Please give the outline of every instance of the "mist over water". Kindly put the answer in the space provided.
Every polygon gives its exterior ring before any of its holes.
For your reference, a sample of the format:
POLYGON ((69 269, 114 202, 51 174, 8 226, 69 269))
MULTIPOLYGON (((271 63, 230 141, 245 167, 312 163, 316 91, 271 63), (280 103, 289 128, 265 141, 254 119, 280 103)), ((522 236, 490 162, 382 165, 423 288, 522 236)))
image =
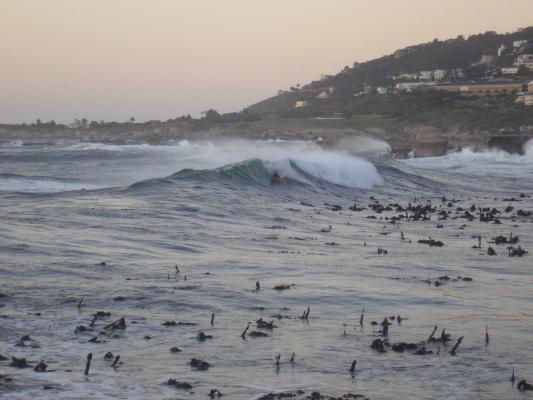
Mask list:
POLYGON ((276 170, 283 176, 306 183, 310 183, 306 175, 331 183, 354 188, 368 188, 382 184, 382 180, 372 163, 356 156, 351 155, 349 151, 358 149, 366 154, 373 153, 375 148, 384 148, 385 144, 380 144, 376 141, 366 141, 359 147, 353 144, 348 151, 337 149, 326 150, 314 142, 304 141, 254 141, 233 139, 216 141, 181 141, 175 144, 156 146, 146 144, 124 145, 113 145, 97 143, 82 143, 26 149, 19 144, 3 146, 0 150, 8 159, 17 162, 33 161, 37 164, 55 163, 66 164, 65 169, 71 166, 72 161, 78 159, 82 162, 88 162, 91 171, 72 169, 82 174, 74 176, 73 171, 65 171, 68 177, 85 180, 89 183, 88 187, 75 183, 63 183, 56 181, 54 176, 44 179, 31 176, 17 180, 12 177, 0 176, 0 190, 41 191, 56 191, 127 185, 144 179, 161 178, 184 169, 209 170, 224 167, 229 168, 234 165, 245 161, 260 160, 271 173, 276 170), (13 151, 13 147, 17 147, 18 153, 13 151))
POLYGON ((457 152, 453 152, 441 157, 417 158, 409 159, 404 161, 410 165, 421 168, 436 169, 440 169, 477 175, 492 174, 498 175, 523 176, 533 173, 533 140, 529 140, 524 146, 524 155, 510 154, 502 150, 496 149, 476 152, 469 147, 457 152))
POLYGON ((219 388, 230 399, 255 399, 271 391, 303 389, 335 394, 360 393, 372 399, 523 399, 523 395, 510 386, 509 377, 513 366, 520 377, 532 377, 533 315, 531 256, 508 257, 505 247, 487 243, 496 235, 519 235, 521 246, 532 252, 532 218, 516 215, 516 209, 533 210, 533 162, 530 143, 523 157, 500 152, 473 153, 469 150, 429 159, 391 160, 388 144, 368 139, 345 141, 327 149, 306 141, 234 141, 183 141, 166 145, 79 143, 34 144, 19 142, 0 145, 0 294, 0 355, 24 357, 34 364, 44 359, 52 372, 40 373, 8 367, 10 361, 0 361, 1 374, 15 379, 10 385, 0 385, 0 397, 12 399, 130 399, 163 398, 204 399, 212 388, 219 388), (452 335, 452 344, 461 335, 466 336, 456 356, 449 355, 450 348, 427 344, 433 355, 392 352, 378 353, 369 347, 380 330, 369 322, 400 314, 406 320, 389 328, 391 343, 425 341, 436 324, 452 335), (442 221, 435 212, 429 220, 393 222, 395 204, 429 204, 445 212, 484 206, 501 210, 500 225, 454 216, 442 221), (277 327, 264 338, 239 337, 246 325, 259 319, 274 320, 277 327), (77 325, 88 326, 97 310, 109 311, 112 315, 96 322, 93 330, 75 334, 77 325), (473 278, 471 282, 456 281, 437 287, 424 281, 444 276, 473 278), (193 394, 165 385, 170 377, 193 384, 193 394), (104 326, 124 316, 128 328, 103 335, 104 326), (196 371, 187 364, 193 356, 210 362, 209 371, 196 371), (103 357, 108 350, 121 355, 122 365, 115 369, 103 357), (443 247, 429 247, 417 242, 430 236, 446 243, 443 247), (82 376, 87 353, 94 354, 90 375, 82 376), (376 199, 393 210, 378 213, 371 209, 376 199), (214 337, 204 342, 196 340, 199 329, 214 337), (27 333, 34 339, 24 347, 15 345, 27 333), (275 169, 285 178, 277 185, 270 181, 275 169), (198 325, 162 326, 165 321, 190 322, 198 325), (287 291, 272 290, 278 284, 296 284, 287 291), (490 346, 484 346, 485 324, 490 328, 490 346), (307 323, 299 318, 309 306, 312 312, 307 323), (486 256, 488 245, 495 246, 498 256, 486 256), (347 371, 355 358, 358 366, 353 377, 347 371), (360 311, 365 308, 365 326, 359 326, 360 311), (274 367, 275 355, 281 354, 281 368, 274 367), (472 248, 481 235, 483 249, 472 248), (389 254, 377 254, 378 247, 387 249, 389 254), (216 314, 214 326, 209 325, 212 312, 216 314), (287 361, 295 351, 296 363, 287 361), (349 210, 356 203, 363 211, 349 210), (256 280, 263 289, 254 292, 256 280), (85 307, 76 308, 82 296, 85 307), (170 353, 175 345, 183 351, 170 353), (88 342, 97 336, 102 343, 88 342))

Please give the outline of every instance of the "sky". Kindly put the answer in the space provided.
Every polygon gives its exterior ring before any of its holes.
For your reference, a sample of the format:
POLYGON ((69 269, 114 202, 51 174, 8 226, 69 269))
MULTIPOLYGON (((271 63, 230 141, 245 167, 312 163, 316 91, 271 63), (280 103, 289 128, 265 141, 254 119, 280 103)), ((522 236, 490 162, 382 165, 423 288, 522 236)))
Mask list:
POLYGON ((0 0, 0 123, 32 122, 39 118, 44 121, 69 122, 76 118, 101 121, 124 121, 133 116, 137 121, 164 120, 187 114, 198 116, 201 111, 213 108, 221 112, 238 111, 251 104, 276 94, 278 90, 319 79, 320 75, 337 73, 346 65, 376 58, 408 45, 489 31, 508 32, 533 24, 533 0, 204 0, 0 0))

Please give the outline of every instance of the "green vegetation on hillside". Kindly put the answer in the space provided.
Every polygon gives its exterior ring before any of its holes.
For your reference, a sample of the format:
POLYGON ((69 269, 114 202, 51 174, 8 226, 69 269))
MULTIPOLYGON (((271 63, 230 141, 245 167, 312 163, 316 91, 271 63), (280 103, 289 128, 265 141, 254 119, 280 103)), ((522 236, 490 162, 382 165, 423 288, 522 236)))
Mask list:
MULTIPOLYGON (((489 130, 533 124, 533 109, 514 103, 515 96, 499 96, 491 98, 471 98, 428 90, 419 92, 381 95, 359 95, 366 86, 375 87, 380 86, 393 87, 393 76, 427 70, 443 69, 449 71, 460 69, 463 75, 459 78, 450 74, 446 79, 450 81, 483 79, 487 77, 501 78, 500 68, 512 64, 513 41, 526 40, 533 43, 533 26, 510 34, 499 34, 492 32, 442 41, 435 40, 431 42, 406 48, 378 59, 344 68, 340 73, 286 92, 281 91, 278 95, 248 107, 245 112, 261 117, 274 116, 281 118, 306 118, 339 115, 349 118, 359 115, 378 114, 399 124, 421 123, 434 125, 444 129, 452 127, 473 130, 478 129, 489 130), (478 64, 483 56, 496 56, 501 45, 508 49, 506 55, 496 58, 492 65, 478 64), (324 100, 316 95, 332 87, 332 93, 324 100), (296 101, 306 101, 306 106, 299 108, 294 107, 296 101)), ((533 79, 533 74, 521 68, 517 78, 524 81, 533 79)), ((533 54, 533 44, 522 49, 533 54)))

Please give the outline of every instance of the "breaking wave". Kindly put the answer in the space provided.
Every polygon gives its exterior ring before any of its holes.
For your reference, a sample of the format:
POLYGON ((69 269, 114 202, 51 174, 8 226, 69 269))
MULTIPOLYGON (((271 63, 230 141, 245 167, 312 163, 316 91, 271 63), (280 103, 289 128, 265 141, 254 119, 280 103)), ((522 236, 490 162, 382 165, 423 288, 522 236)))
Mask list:
POLYGON ((269 183, 272 173, 276 171, 289 182, 311 184, 316 180, 342 186, 354 188, 369 189, 376 185, 381 185, 383 181, 376 168, 371 162, 342 151, 324 149, 312 142, 297 141, 295 142, 230 140, 222 142, 197 142, 181 141, 177 146, 180 151, 180 159, 175 161, 185 167, 164 180, 191 179, 202 179, 237 178, 245 181, 265 183, 269 183))
POLYGON ((441 157, 421 158, 417 158, 405 160, 405 163, 418 168, 427 169, 438 169, 444 171, 450 171, 463 173, 471 175, 521 176, 525 173, 533 173, 533 140, 529 140, 524 146, 524 154, 522 155, 508 153, 502 150, 495 149, 477 152, 470 148, 466 148, 456 152, 451 152, 446 155, 441 157))

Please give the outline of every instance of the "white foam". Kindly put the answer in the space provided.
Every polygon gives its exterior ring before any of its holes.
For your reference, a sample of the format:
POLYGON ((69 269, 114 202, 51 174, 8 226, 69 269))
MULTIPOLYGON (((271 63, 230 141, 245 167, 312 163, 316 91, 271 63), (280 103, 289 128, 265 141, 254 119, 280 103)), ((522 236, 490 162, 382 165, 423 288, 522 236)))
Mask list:
MULTIPOLYGON (((306 141, 289 141, 281 140, 255 141, 238 139, 211 141, 196 141, 182 140, 175 144, 165 145, 151 145, 147 144, 129 145, 117 145, 97 143, 81 143, 70 146, 70 150, 83 151, 95 150, 106 151, 129 152, 137 153, 142 152, 164 155, 160 163, 167 163, 172 172, 190 168, 199 170, 212 169, 231 165, 248 160, 259 159, 272 171, 276 170, 283 176, 309 183, 308 180, 291 167, 291 162, 311 176, 333 183, 349 187, 366 188, 382 184, 382 180, 373 164, 363 159, 355 157, 349 153, 354 147, 344 150, 337 148, 329 150, 324 149, 314 142, 306 141)), ((366 147, 372 142, 366 141, 366 147)), ((378 146, 375 141, 374 147, 378 146)))
POLYGON ((43 179, 25 178, 16 177, 18 178, 0 178, 0 191, 12 191, 30 193, 40 193, 55 192, 70 191, 86 189, 94 189, 99 188, 99 186, 79 183, 65 182, 54 180, 43 179))
MULTIPOLYGON (((113 182, 122 182, 130 184, 143 179, 162 177, 184 169, 206 170, 218 168, 250 160, 259 159, 272 171, 277 170, 283 176, 309 183, 305 176, 291 166, 295 165, 307 174, 335 184, 357 188, 368 188, 382 184, 382 180, 373 164, 352 154, 355 150, 384 149, 383 143, 367 139, 357 142, 350 142, 350 146, 325 149, 312 141, 258 140, 228 139, 212 141, 194 141, 184 140, 166 145, 134 144, 122 145, 98 143, 86 143, 64 144, 59 146, 62 151, 84 152, 99 151, 120 153, 120 160, 128 160, 128 154, 141 157, 135 176, 131 174, 131 165, 126 170, 118 168, 113 170, 113 182), (124 179, 119 178, 122 172, 124 179)), ((23 179, 10 179, 0 181, 0 190, 12 190, 44 192, 49 191, 76 190, 88 186, 69 183, 43 180, 23 179)), ((100 187, 109 186, 108 182, 102 181, 100 187)), ((43 150, 57 150, 58 145, 43 150)), ((104 170, 100 176, 106 177, 104 170)))
POLYGON ((177 154, 182 168, 209 169, 253 159, 260 159, 271 171, 276 170, 283 176, 306 182, 309 182, 291 167, 291 162, 306 173, 320 179, 343 186, 359 188, 370 188, 375 185, 382 185, 382 180, 373 164, 363 159, 355 157, 344 151, 336 150, 325 150, 314 142, 302 141, 261 141, 228 140, 215 142, 207 141, 195 142, 183 141, 179 142, 177 154))
POLYGON ((364 137, 348 138, 342 139, 335 144, 335 148, 343 151, 347 151, 351 154, 360 155, 379 155, 390 154, 392 150, 391 146, 384 141, 373 138, 362 136, 364 137))
POLYGON ((533 173, 533 140, 529 140, 524 146, 524 155, 510 154, 502 150, 493 149, 485 151, 477 152, 470 148, 466 148, 457 152, 453 152, 441 157, 417 158, 402 160, 406 163, 420 168, 435 169, 443 169, 452 170, 458 172, 476 174, 488 174, 504 176, 521 176, 525 174, 533 173))

